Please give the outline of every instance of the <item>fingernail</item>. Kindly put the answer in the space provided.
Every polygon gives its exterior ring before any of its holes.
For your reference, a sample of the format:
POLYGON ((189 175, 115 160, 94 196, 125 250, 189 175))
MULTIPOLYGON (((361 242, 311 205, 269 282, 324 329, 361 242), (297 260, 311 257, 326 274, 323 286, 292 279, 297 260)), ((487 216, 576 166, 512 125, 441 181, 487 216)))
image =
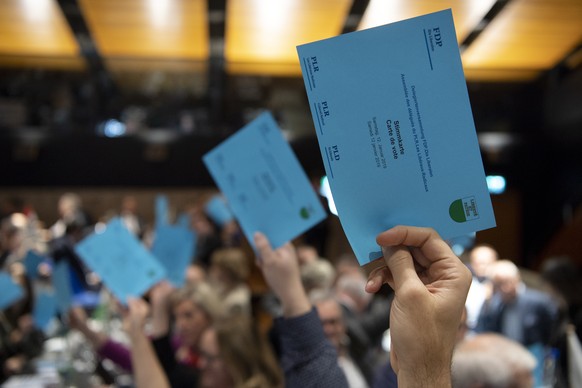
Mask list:
POLYGON ((375 285, 376 281, 375 279, 371 279, 367 282, 366 287, 366 288, 373 287, 375 285))

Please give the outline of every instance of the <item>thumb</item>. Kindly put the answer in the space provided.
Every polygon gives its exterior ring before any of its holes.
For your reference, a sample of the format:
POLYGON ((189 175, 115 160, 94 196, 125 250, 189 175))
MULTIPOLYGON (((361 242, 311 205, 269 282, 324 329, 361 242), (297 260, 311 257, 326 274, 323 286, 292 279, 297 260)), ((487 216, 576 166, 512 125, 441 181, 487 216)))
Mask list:
POLYGON ((273 251, 273 250, 270 243, 268 239, 264 234, 260 232, 256 232, 254 235, 254 242, 259 255, 262 260, 269 257, 269 256, 273 251))

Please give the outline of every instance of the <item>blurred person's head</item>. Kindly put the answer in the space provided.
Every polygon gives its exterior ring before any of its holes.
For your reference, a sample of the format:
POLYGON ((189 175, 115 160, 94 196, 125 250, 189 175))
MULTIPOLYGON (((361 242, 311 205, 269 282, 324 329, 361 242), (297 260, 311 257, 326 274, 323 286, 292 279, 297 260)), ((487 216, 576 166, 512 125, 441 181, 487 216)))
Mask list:
POLYGON ((123 197, 121 204, 121 213, 124 214, 128 213, 130 214, 134 214, 137 212, 138 208, 138 203, 136 197, 132 195, 127 195, 123 197))
POLYGON ((338 257, 335 263, 336 275, 336 279, 342 277, 347 274, 357 273, 358 272, 362 272, 362 267, 360 266, 356 257, 353 253, 344 253, 338 257))
POLYGON ((217 230, 215 225, 210 219, 201 206, 192 206, 189 210, 191 228, 196 232, 197 236, 208 236, 217 233, 217 230))
POLYGON ((5 251, 14 252, 20 249, 24 240, 24 232, 28 224, 28 220, 24 214, 20 213, 14 213, 1 220, 0 225, 0 248, 5 251))
POLYGON ((311 301, 315 306, 326 337, 334 346, 339 351, 344 347, 347 336, 347 331, 341 306, 331 293, 320 293, 312 293, 310 296, 311 301))
POLYGON ((496 333, 484 333, 473 336, 457 345, 453 358, 453 388, 476 388, 480 387, 501 388, 532 388, 534 383, 533 372, 536 365, 536 359, 524 346, 515 341, 496 333))
POLYGON ((282 373, 278 364, 268 343, 248 316, 242 316, 218 322, 204 331, 200 344, 200 367, 201 371, 200 386, 204 388, 264 388, 279 387, 283 385, 282 373))
POLYGON ((81 210, 82 202, 80 196, 74 193, 65 193, 59 198, 58 205, 58 211, 61 218, 66 219, 72 218, 77 212, 81 210))
POLYGON ((499 260, 499 255, 495 248, 489 245, 485 244, 479 244, 472 249, 469 256, 469 259, 471 267, 475 276, 481 279, 487 277, 488 271, 489 266, 493 263, 499 260))
POLYGON ((194 285, 206 281, 207 277, 206 270, 201 266, 196 264, 192 264, 187 267, 186 272, 186 284, 190 285, 194 285))
POLYGON ((306 244, 301 244, 296 247, 297 256, 300 265, 304 265, 318 260, 320 259, 319 254, 317 250, 314 246, 306 244))
POLYGON ((307 293, 309 293, 314 290, 330 290, 333 284, 335 277, 335 270, 332 264, 323 259, 316 259, 316 260, 307 262, 300 267, 300 274, 302 283, 307 293))
POLYGON ((489 268, 488 274, 493 284, 494 292, 499 294, 504 302, 508 303, 513 301, 516 299, 521 282, 520 272, 517 266, 509 260, 499 260, 491 265, 489 268))
POLYGON ((337 279, 335 289, 336 296, 341 303, 346 305, 351 310, 357 313, 362 313, 367 309, 372 299, 373 295, 365 291, 365 287, 367 282, 367 279, 361 271, 344 274, 337 279))
POLYGON ((234 286, 246 282, 246 281, 250 273, 249 262, 244 250, 237 248, 224 248, 214 251, 211 257, 210 267, 208 271, 209 279, 212 284, 220 288, 224 288, 229 289, 234 286))
POLYGON ((200 283, 199 284, 191 285, 176 290, 172 296, 171 307, 174 318, 176 334, 184 344, 190 347, 197 348, 203 331, 222 315, 220 300, 214 291, 207 283, 200 283))

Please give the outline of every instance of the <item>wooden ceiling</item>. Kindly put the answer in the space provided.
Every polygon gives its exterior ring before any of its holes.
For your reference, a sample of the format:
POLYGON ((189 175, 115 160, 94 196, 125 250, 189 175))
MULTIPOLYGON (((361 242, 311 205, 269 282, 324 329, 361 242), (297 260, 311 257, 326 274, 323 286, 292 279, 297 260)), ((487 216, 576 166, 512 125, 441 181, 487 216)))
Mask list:
POLYGON ((467 79, 471 81, 530 81, 561 63, 579 55, 582 38, 582 0, 369 0, 230 0, 217 2, 222 5, 217 9, 214 0, 1 0, 0 5, 0 67, 35 67, 55 69, 82 69, 88 61, 87 46, 92 48, 109 72, 118 76, 132 71, 161 70, 172 72, 203 73, 212 59, 220 58, 229 74, 296 76, 300 73, 295 47, 300 44, 337 35, 352 30, 367 28, 447 8, 452 8, 467 79), (72 21, 70 6, 75 7, 88 32, 84 35, 72 21))

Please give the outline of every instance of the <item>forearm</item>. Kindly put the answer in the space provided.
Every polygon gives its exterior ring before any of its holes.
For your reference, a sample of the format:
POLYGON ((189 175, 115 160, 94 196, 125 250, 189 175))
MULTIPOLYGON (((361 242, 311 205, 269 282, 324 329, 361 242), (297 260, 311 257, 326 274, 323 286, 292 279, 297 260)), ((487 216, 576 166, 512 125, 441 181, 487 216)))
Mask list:
POLYGON ((97 350, 104 346, 109 339, 107 335, 103 333, 99 332, 93 330, 87 326, 83 326, 78 328, 82 333, 87 340, 93 347, 93 348, 97 350))
POLYGON ((281 302, 283 310, 283 314, 285 318, 291 318, 300 316, 308 313, 313 308, 301 284, 297 284, 297 285, 289 287, 283 292, 278 293, 278 296, 281 302))
POLYGON ((162 337, 168 333, 170 329, 170 319, 168 310, 165 305, 163 306, 158 306, 154 305, 152 310, 151 331, 151 336, 154 338, 162 337))
POLYGON ((131 342, 131 357, 133 368, 133 373, 136 387, 143 388, 170 388, 169 382, 162 368, 160 363, 155 354, 151 342, 142 331, 130 334, 131 342))

